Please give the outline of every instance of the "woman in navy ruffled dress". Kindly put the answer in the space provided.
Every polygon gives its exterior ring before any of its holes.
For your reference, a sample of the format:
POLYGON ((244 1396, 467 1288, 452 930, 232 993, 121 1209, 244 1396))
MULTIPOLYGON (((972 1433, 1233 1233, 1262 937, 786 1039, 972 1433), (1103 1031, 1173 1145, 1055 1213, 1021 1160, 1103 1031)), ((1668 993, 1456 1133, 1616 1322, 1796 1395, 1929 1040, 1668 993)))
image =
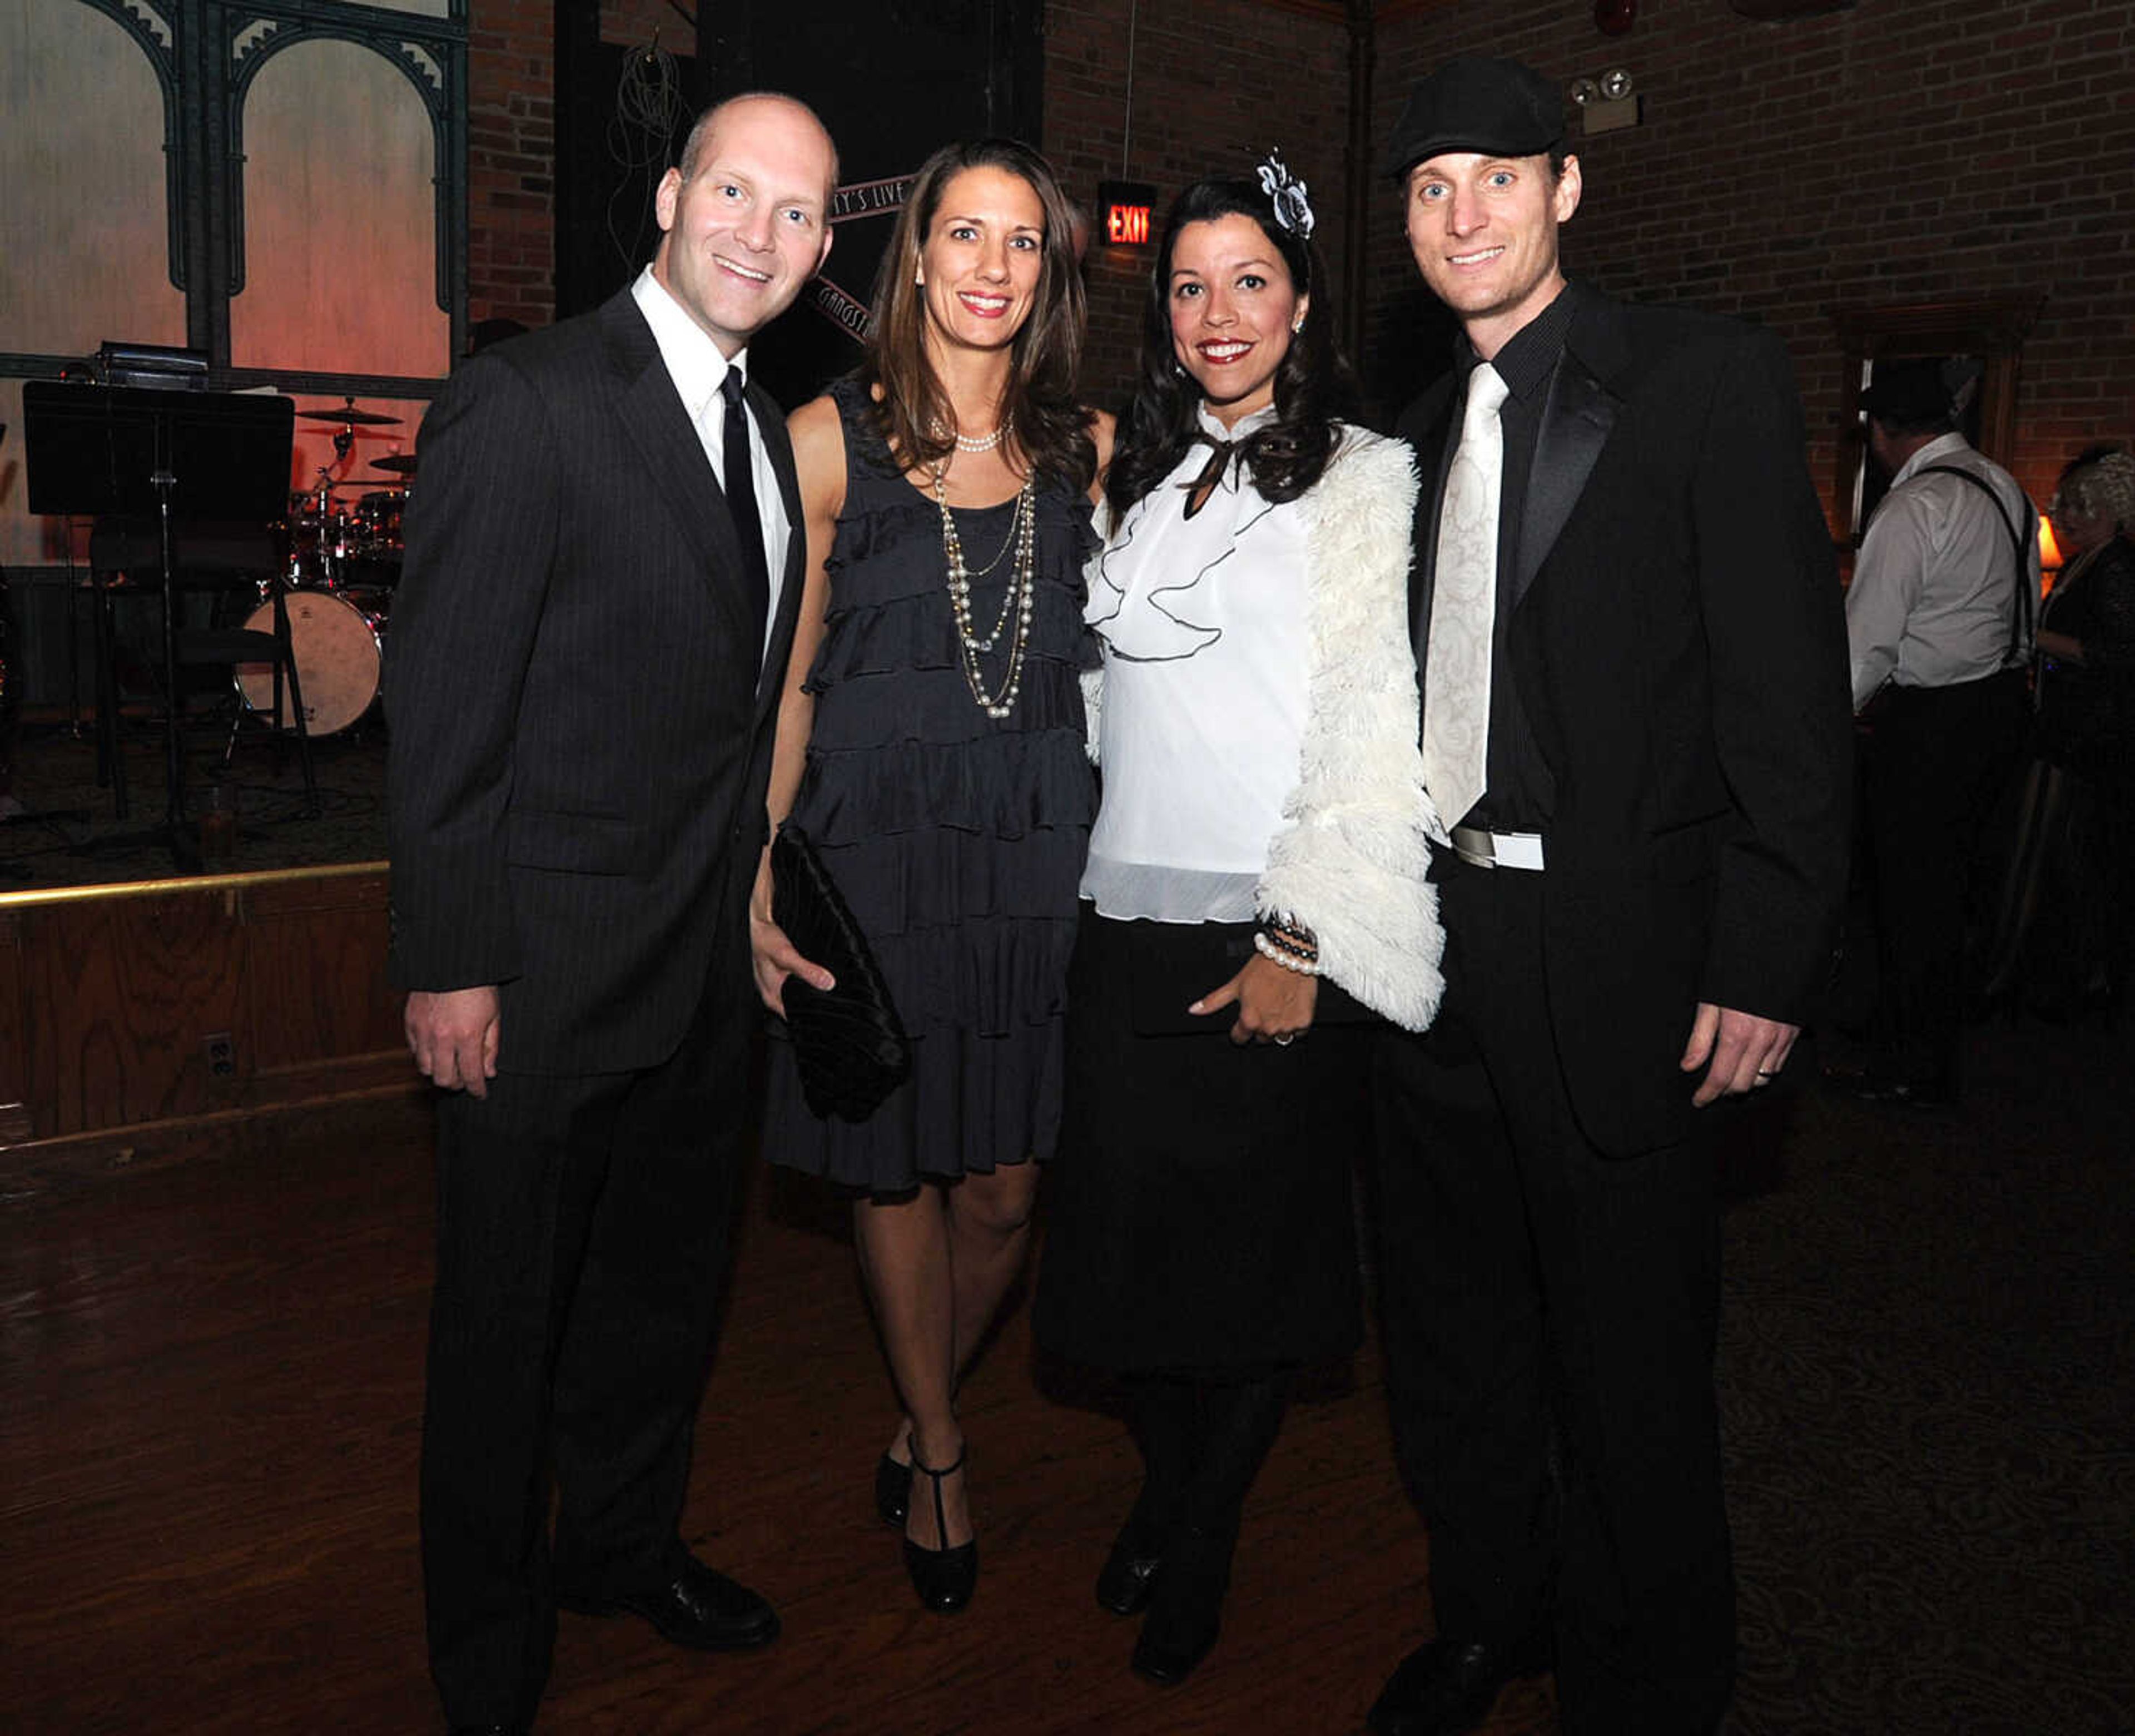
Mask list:
MULTIPOLYGON (((1095 792, 1077 676, 1087 656, 1081 564, 1093 541, 1091 493, 1111 426, 1074 400, 1084 307, 1067 203, 1044 161, 1020 144, 993 139, 938 151, 917 176, 883 266, 866 358, 857 373, 791 418, 808 543, 808 575, 778 731, 769 808, 805 830, 873 950, 912 1044, 913 1075, 863 1123, 817 1117, 803 1100, 789 1043, 774 1042, 764 1141, 771 1159, 852 1190, 859 1258, 903 1413, 875 1476, 878 1506, 904 1530, 906 1564, 922 1603, 944 1612, 964 1606, 977 1574, 956 1383, 1024 1262, 1038 1161, 1051 1156, 1061 1107, 1063 997, 1095 792)), ((751 912, 759 989, 775 1013, 789 972, 822 982, 773 923, 768 860, 751 912)))

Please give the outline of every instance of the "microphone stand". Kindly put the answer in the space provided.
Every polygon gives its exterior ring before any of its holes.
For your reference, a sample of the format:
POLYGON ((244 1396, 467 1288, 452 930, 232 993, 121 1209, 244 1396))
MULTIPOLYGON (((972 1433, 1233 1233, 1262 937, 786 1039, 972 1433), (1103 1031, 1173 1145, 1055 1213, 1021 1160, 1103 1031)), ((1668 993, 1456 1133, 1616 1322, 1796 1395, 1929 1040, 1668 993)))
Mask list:
POLYGON ((165 841, 181 870, 190 872, 200 868, 199 851, 185 824, 182 726, 182 694, 179 683, 177 613, 176 555, 171 502, 177 479, 167 458, 152 473, 150 482, 158 494, 160 575, 162 600, 162 641, 166 700, 166 817, 161 832, 147 834, 148 840, 165 841))

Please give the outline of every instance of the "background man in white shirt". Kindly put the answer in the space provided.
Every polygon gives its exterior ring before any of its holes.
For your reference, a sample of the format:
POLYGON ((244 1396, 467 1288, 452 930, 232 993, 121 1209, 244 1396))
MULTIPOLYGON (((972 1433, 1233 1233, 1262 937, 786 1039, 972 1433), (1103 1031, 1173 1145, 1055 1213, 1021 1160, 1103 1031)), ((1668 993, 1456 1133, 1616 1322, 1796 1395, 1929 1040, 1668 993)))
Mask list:
POLYGON ((1846 604, 1853 701, 1857 712, 1873 705, 1864 766, 1868 840, 1874 860, 1881 978, 1874 1046, 1866 1066, 1833 1069, 1837 1080, 1868 1097, 1938 1105, 1953 1100, 1962 1016, 1968 883, 1992 807, 2015 769, 2028 721, 2026 679, 2040 591, 2035 514, 2018 484, 1956 432, 1951 390, 1938 361, 1880 362, 1864 397, 1872 454, 1893 478, 1867 529, 1846 604))

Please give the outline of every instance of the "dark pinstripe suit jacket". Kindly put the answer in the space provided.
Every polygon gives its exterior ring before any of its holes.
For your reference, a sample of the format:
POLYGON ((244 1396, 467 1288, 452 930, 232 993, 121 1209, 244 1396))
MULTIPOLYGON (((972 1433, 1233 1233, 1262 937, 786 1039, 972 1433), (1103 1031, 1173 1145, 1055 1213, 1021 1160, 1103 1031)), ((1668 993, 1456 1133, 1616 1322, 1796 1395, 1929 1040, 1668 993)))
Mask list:
POLYGON ((395 981, 404 989, 501 986, 501 1069, 545 1074, 630 1070, 657 1064, 678 1044, 714 971, 747 994, 745 895, 766 831, 763 804, 776 701, 797 609, 805 548, 792 453, 774 402, 750 388, 793 532, 767 656, 760 656, 739 575, 739 547, 723 495, 641 314, 627 290, 595 312, 484 353, 457 372, 423 423, 420 473, 406 514, 406 564, 389 626, 385 674, 395 981))

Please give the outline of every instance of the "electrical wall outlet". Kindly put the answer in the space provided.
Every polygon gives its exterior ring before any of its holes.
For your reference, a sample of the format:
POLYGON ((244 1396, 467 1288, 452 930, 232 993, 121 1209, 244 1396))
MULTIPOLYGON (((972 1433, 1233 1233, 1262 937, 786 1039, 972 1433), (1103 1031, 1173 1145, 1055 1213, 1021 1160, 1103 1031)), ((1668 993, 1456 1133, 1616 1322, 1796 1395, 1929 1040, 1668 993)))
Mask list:
POLYGON ((208 1034, 203 1040, 203 1048, 211 1076, 219 1078, 232 1077, 236 1070, 234 1040, 230 1032, 208 1034))

